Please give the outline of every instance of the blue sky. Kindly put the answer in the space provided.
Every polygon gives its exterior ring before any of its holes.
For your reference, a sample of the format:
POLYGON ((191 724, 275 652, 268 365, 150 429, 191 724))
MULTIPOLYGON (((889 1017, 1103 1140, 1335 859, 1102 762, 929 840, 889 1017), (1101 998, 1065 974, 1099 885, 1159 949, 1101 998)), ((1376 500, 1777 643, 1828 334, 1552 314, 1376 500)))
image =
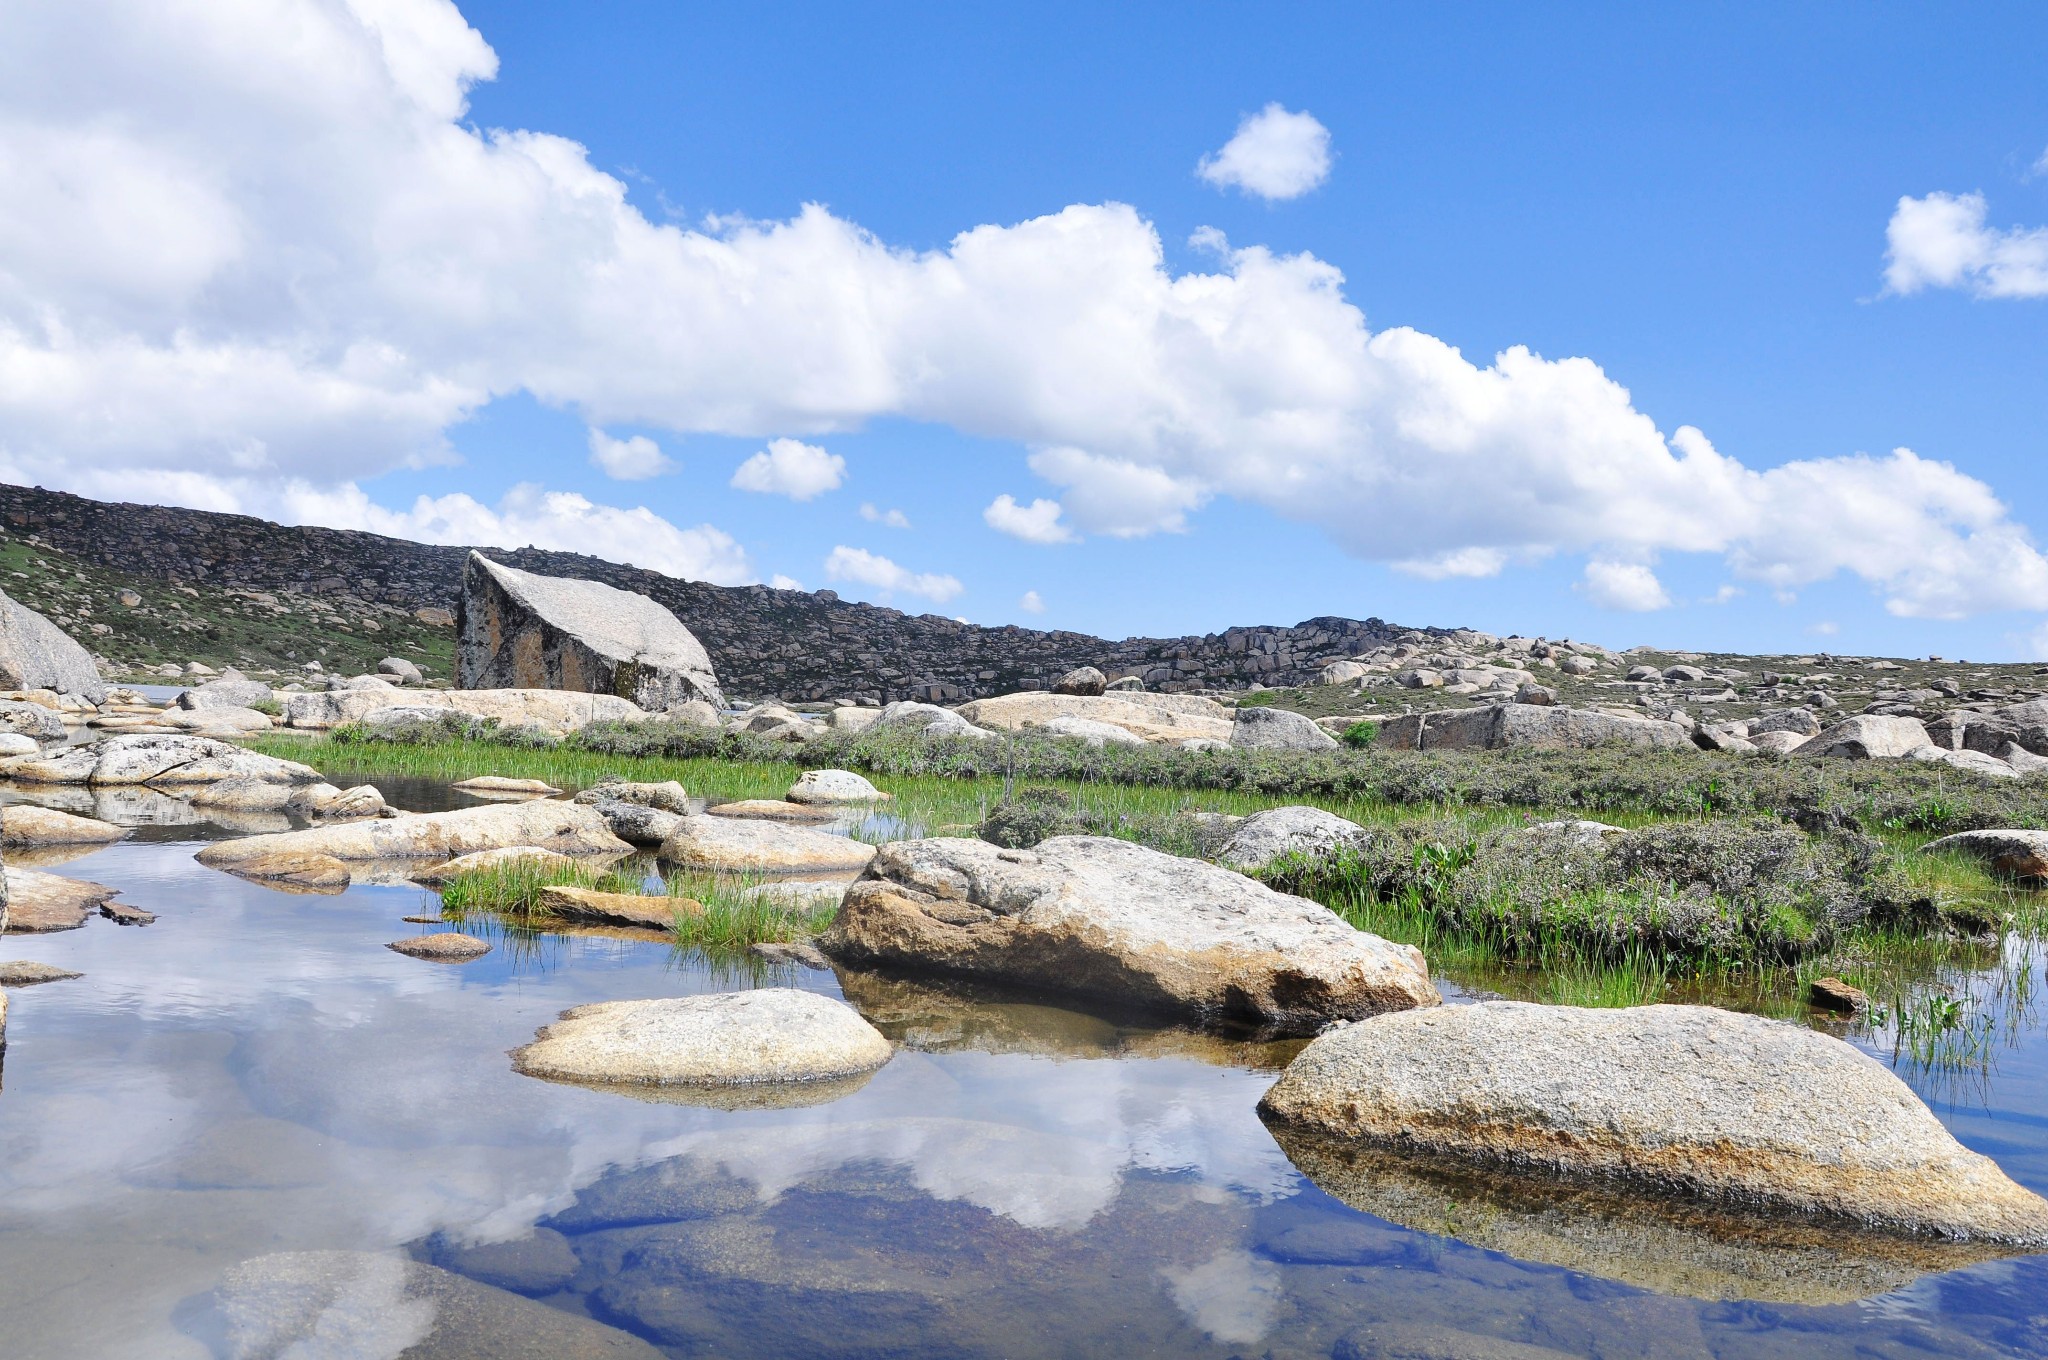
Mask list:
POLYGON ((2006 658, 2048 652, 2042 451, 2048 206, 2048 18, 2038 8, 1499 6, 545 6, 424 0, 237 0, 183 15, 183 31, 218 20, 229 56, 106 0, 59 20, 16 20, 0 138, 29 151, 105 192, 0 184, 1 321, 17 328, 16 372, 61 372, 11 407, 0 376, 0 474, 83 490, 449 538, 522 538, 731 579, 775 577, 979 621, 1156 635, 1335 613, 1632 643, 2006 658), (1293 198, 1206 182, 1195 169, 1272 103, 1327 131, 1328 176, 1293 198), (816 247, 733 246, 713 270, 770 260, 782 291, 710 303, 680 261, 810 206, 826 210, 816 247), (780 437, 844 460, 838 486, 801 498, 734 488, 734 469, 780 437), (1123 320, 1109 305, 1078 334, 1055 323, 1127 283, 1152 360, 1125 370, 1113 339, 1063 369, 1044 352, 1123 320), (620 481, 591 464, 591 431, 658 444, 667 471, 620 481), (1059 502, 1064 543, 1031 543, 990 524, 995 499, 1059 502), (1136 213, 1042 250, 1018 224, 1106 203, 1136 213), (168 245, 94 272, 90 224, 124 219, 168 245), (1352 351, 1406 327, 1462 353, 1387 356, 1352 351), (1228 280, 1231 299, 1147 309, 1173 280, 1228 280), (956 270, 958 236, 996 228, 997 267, 956 270), (543 511, 523 484, 646 515, 543 511), (1261 282, 1247 247, 1311 262, 1261 282), (827 573, 835 549, 867 555, 866 582, 827 573), (575 151, 491 137, 506 128, 570 139, 575 151), (1161 254, 1150 267, 1124 258, 1149 226, 1161 254), (1214 353, 1186 343, 1182 327, 1228 333, 1214 353), (1511 345, 1537 356, 1511 375, 1491 371, 1511 345), (87 133, 151 125, 111 151, 87 133), (623 203, 576 213, 612 177, 623 203))

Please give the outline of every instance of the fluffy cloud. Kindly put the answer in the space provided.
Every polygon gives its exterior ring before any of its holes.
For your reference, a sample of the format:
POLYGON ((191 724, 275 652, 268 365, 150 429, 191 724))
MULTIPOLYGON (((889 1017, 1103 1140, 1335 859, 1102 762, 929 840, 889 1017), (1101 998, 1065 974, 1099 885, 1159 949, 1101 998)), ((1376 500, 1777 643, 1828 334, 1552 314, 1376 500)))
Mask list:
POLYGON ((1233 187, 1270 200, 1294 199, 1310 191, 1326 180, 1331 168, 1330 133, 1308 112, 1292 113, 1275 101, 1241 121, 1234 136, 1218 151, 1202 158, 1196 170, 1200 178, 1219 188, 1233 187))
POLYGON ((862 519, 872 523, 878 523, 891 528, 908 529, 912 526, 906 514, 899 509, 881 510, 871 503, 864 503, 859 506, 859 513, 862 519))
POLYGON ((1887 228, 1888 248, 1885 286, 1894 293, 1907 294, 1928 287, 1963 288, 1982 298, 2035 298, 2048 296, 2048 229, 2016 227, 2002 231, 1987 227, 1988 205, 1983 195, 1933 192, 1923 198, 1901 197, 1887 228))
POLYGON ((964 587, 958 579, 950 575, 911 572, 888 558, 860 549, 840 545, 835 547, 825 560, 824 567, 829 579, 869 586, 886 597, 898 593, 921 597, 941 605, 963 592, 964 587))
POLYGON ((637 435, 621 440, 609 436, 600 430, 592 428, 588 438, 591 463, 616 480, 644 480, 671 470, 675 466, 653 440, 645 436, 637 435))
POLYGON ((1035 615, 1044 614, 1046 606, 1038 592, 1034 590, 1028 590, 1019 598, 1019 608, 1027 613, 1035 615))
POLYGON ((1070 528, 1060 522, 1064 510, 1058 501, 1045 498, 1034 499, 1029 505, 1020 504, 1007 493, 998 496, 983 512, 984 522, 998 531, 1025 541, 1045 545, 1077 542, 1077 537, 1070 528))
POLYGON ((797 501, 808 501, 843 484, 845 460, 819 447, 788 438, 771 440, 766 449, 752 455, 737 468, 730 483, 736 489, 759 493, 781 495, 797 501))
MULTIPOLYGON (((1990 489, 1947 464, 1910 453, 1803 460, 1761 471, 1716 450, 1698 430, 1662 431, 1593 361, 1509 349, 1483 362, 1408 327, 1373 331, 1328 262, 1210 239, 1202 272, 1172 273, 1153 225, 1124 204, 1075 205, 1016 224, 976 226, 933 251, 901 250, 815 204, 784 221, 651 222, 575 143, 539 132, 477 129, 465 119, 466 90, 496 70, 489 48, 446 0, 108 0, 0 9, 0 472, 23 481, 188 501, 351 503, 361 479, 449 458, 442 432, 494 398, 521 391, 594 427, 813 439, 884 418, 926 422, 1021 446, 1058 499, 1001 497, 983 513, 993 527, 1046 542, 1177 530, 1210 498, 1235 497, 1323 531, 1351 554, 1433 576, 1482 576, 1560 553, 1625 564, 1677 552, 1722 554, 1734 575, 1785 591, 1845 571, 1867 580, 1896 614, 1930 617, 2048 606, 2048 562, 1990 489)), ((2009 232, 1943 256, 1944 230, 1910 226, 1893 248, 1902 286, 1945 277, 2010 294, 2026 287, 2033 234, 2009 232)), ((595 506, 564 521, 594 532, 636 512, 595 506)), ((680 561, 687 531, 655 522, 647 531, 680 561)), ((737 552, 702 541, 693 555, 727 572, 737 552)), ((631 537, 612 550, 652 559, 631 537)))
POLYGON ((1644 564, 1609 561, 1596 559, 1586 565, 1581 586, 1588 598, 1603 608, 1634 612, 1653 611, 1669 607, 1671 599, 1650 567, 1644 564))

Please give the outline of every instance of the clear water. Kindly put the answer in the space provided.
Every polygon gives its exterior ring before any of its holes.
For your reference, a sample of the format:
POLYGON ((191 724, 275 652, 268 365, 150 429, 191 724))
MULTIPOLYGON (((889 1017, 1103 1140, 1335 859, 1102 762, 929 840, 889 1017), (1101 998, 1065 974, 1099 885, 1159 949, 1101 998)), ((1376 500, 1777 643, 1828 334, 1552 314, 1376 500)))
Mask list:
MULTIPOLYGON (((520 1319, 514 1295, 614 1328, 671 1356, 1825 1357, 2048 1356, 2048 1256, 1997 1260, 1901 1278, 1870 1298, 1804 1303, 1840 1282, 1796 1269, 1750 1298, 1706 1299, 1623 1283, 1631 1262, 1567 1269, 1523 1218, 1453 1225, 1514 1255, 1352 1209, 1305 1177, 1253 1113, 1290 1048, 1113 1025, 1057 1007, 962 1000, 908 985, 852 980, 851 995, 901 1046, 893 1061, 858 1089, 823 1104, 733 1109, 638 1099, 515 1076, 506 1053, 575 1003, 724 990, 737 976, 651 938, 552 936, 457 967, 417 961, 383 949, 430 900, 416 888, 362 887, 331 897, 284 894, 204 869, 191 859, 208 825, 179 825, 159 806, 159 824, 58 870, 115 885, 159 922, 0 940, 0 954, 82 970, 83 979, 13 990, 0 1092, 0 1354, 15 1359, 472 1355, 392 1295, 355 1330, 313 1318, 301 1338, 253 1344, 220 1285, 237 1263, 279 1252, 335 1248, 429 1261, 489 1285, 470 1306, 520 1319)), ((2048 1041, 2034 1016, 2020 1015, 1979 1080, 1910 1074, 1961 1139, 2034 1189, 2048 1191, 2048 1041)), ((841 995, 833 974, 796 970, 772 980, 841 995)), ((651 1353, 565 1346, 558 1355, 651 1353)), ((465 1312, 453 1335, 491 1319, 465 1312)))

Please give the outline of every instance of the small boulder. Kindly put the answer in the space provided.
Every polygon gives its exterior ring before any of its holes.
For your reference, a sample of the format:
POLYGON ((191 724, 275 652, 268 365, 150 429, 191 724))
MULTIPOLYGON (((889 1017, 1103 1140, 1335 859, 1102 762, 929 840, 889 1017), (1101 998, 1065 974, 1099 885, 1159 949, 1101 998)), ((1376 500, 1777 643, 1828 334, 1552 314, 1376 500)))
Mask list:
POLYGON ((1558 661, 1558 669, 1564 674, 1581 677, 1594 674, 1598 669, 1598 663, 1590 657, 1579 655, 1569 655, 1558 661))
POLYGON ((1800 748, 1810 738, 1791 731, 1775 730, 1752 734, 1748 740, 1753 749, 1784 755, 1800 748))
POLYGON ((326 894, 338 893, 351 886, 352 872, 344 862, 330 855, 300 851, 278 851, 235 862, 226 870, 238 877, 286 888, 326 894))
POLYGON ((99 787, 133 785, 195 785, 245 777, 280 784, 309 784, 321 782, 320 772, 302 764, 261 755, 222 741, 191 735, 129 735, 112 736, 96 743, 75 746, 49 756, 12 758, 0 766, 0 772, 10 779, 27 783, 82 784, 99 787))
POLYGON ((424 684, 425 676, 418 666, 409 659, 392 656, 388 656, 378 661, 377 672, 381 675, 391 677, 401 684, 410 685, 424 684))
POLYGON ((1364 1146, 1634 1188, 1650 1196, 1688 1195, 1754 1211, 1824 1215, 1884 1232, 2032 1246, 2048 1245, 2048 1202, 2015 1184, 1989 1159, 1963 1148, 1896 1074, 1856 1048, 1805 1027, 1706 1007, 1666 1005, 1604 1010, 1500 1001, 1383 1016, 1323 1033, 1302 1051, 1259 1105, 1269 1122, 1364 1146))
POLYGON ((1919 748, 1933 745, 1923 724, 1913 717, 1863 714, 1848 718, 1828 728, 1797 749, 1801 755, 1853 759, 1900 758, 1919 748))
POLYGON ((831 805, 815 805, 792 803, 785 799, 741 799, 706 806, 705 813, 714 816, 767 819, 771 820, 820 822, 836 820, 841 814, 831 805))
POLYGON ((880 716, 881 709, 861 706, 845 705, 833 709, 828 718, 827 726, 831 731, 858 735, 872 727, 880 716))
POLYGON ((1141 676, 1127 675, 1112 680, 1106 685, 1105 693, 1143 693, 1145 688, 1141 676))
POLYGON ((1821 1009, 1843 1014, 1853 1014, 1867 1010, 1869 1003, 1867 995, 1860 989, 1837 977, 1830 976, 1814 980, 1807 987, 1807 998, 1811 1004, 1821 1009))
POLYGON ((80 928, 102 905, 115 896, 118 890, 103 884, 10 866, 4 869, 5 894, 0 899, 0 917, 8 930, 18 933, 47 933, 80 928))
POLYGON ((1050 736, 1080 739, 1093 749, 1100 749, 1108 745, 1127 746, 1144 746, 1149 744, 1145 738, 1120 725, 1077 716, 1059 716, 1047 720, 1028 730, 1050 736))
POLYGON ((1661 672, 1661 678, 1668 682, 1683 683, 1696 683, 1708 679, 1706 672, 1699 667, 1681 664, 1668 667, 1661 672))
POLYGON ((1093 666, 1082 666, 1069 671, 1063 675, 1054 683, 1052 692, 1066 695, 1099 696, 1106 691, 1108 683, 1103 673, 1093 666))
POLYGON ((1769 713, 1749 721, 1749 735, 1752 740, 1760 734, 1775 732, 1785 732, 1797 734, 1803 738, 1818 735, 1823 728, 1811 709, 1801 707, 1769 713))
POLYGON ((39 751, 39 743, 33 738, 11 731, 0 731, 0 758, 31 755, 39 751))
POLYGON ((1236 710, 1229 739, 1230 745, 1241 749, 1328 750, 1337 748, 1340 744, 1312 720, 1300 714, 1269 706, 1253 706, 1236 710))
POLYGON ((644 804, 615 800, 603 800, 591 804, 604 820, 614 836, 634 846, 649 848, 659 846, 682 819, 680 814, 644 804))
POLYGON ((691 811, 689 797, 683 785, 674 780, 658 782, 630 782, 614 777, 609 777, 575 794, 574 802, 592 804, 615 801, 643 806, 685 816, 691 811))
POLYGON ((1241 872, 1262 868, 1287 853, 1322 856, 1363 841, 1366 833, 1357 824, 1315 807, 1290 806, 1255 813, 1235 823, 1228 840, 1216 857, 1222 863, 1241 872))
POLYGON ((786 794, 788 801, 800 804, 868 803, 889 800, 892 796, 879 790, 863 776, 846 770, 828 769, 804 771, 786 794))
POLYGON ((108 844, 122 839, 129 834, 128 829, 97 820, 31 804, 12 804, 0 809, 0 847, 15 849, 56 846, 108 844))
POLYGON ((2018 779, 2021 773, 2008 763, 1994 756, 1971 749, 1952 750, 1932 745, 1928 745, 1907 751, 1906 758, 1937 763, 1993 778, 2018 779))
POLYGON ((1986 829, 1957 833, 1936 839, 1922 848, 1926 854, 1958 853, 1980 861, 1999 875, 2030 882, 2048 882, 2048 831, 2027 829, 1986 829))
POLYGON ((490 952, 492 946, 486 941, 460 932, 446 931, 410 937, 389 943, 387 948, 410 957, 439 962, 464 962, 472 960, 490 952))
POLYGON ((1559 697, 1556 689, 1531 682, 1519 684, 1514 693, 1514 702, 1518 703, 1545 706, 1556 705, 1559 697))
POLYGON ((884 706, 871 726, 874 731, 898 730, 911 731, 930 737, 965 737, 980 738, 992 735, 958 713, 932 704, 910 701, 897 701, 884 706))
POLYGON ((273 697, 270 688, 265 684, 251 680, 222 678, 182 691, 177 698, 177 706, 181 709, 194 712, 222 708, 248 709, 273 697))
POLYGON ((659 858, 682 867, 730 871, 843 870, 864 868, 875 855, 875 846, 844 836, 764 820, 717 816, 683 817, 660 847, 659 858))
POLYGON ((573 1007, 513 1055, 514 1069, 526 1075, 561 1081, 658 1086, 727 1086, 845 1079, 869 1074, 889 1061, 893 1051, 887 1039, 846 1003, 816 993, 787 988, 764 988, 744 992, 602 1003, 573 1007))

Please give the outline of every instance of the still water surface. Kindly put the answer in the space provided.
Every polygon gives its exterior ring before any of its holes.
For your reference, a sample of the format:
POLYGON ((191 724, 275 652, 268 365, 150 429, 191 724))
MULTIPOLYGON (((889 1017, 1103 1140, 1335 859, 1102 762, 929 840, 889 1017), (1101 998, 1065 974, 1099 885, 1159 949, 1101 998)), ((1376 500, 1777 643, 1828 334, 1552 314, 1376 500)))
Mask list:
MULTIPOLYGON (((433 899, 414 887, 359 887, 333 897, 284 894, 202 868, 191 855, 218 827, 157 824, 57 871, 114 885, 158 923, 5 939, 0 954, 77 968, 84 979, 14 990, 0 1083, 0 1353, 12 1359, 467 1355, 385 1276, 362 1270, 324 1324, 313 1308, 296 1339, 249 1323, 278 1311, 239 1263, 281 1252, 335 1249, 429 1262, 485 1284, 465 1306, 518 1308, 516 1295, 591 1322, 556 1355, 943 1357, 1888 1357, 2048 1355, 2048 1257, 2016 1257, 1923 1276, 1872 1297, 1829 1300, 1834 1283, 1780 1279, 1742 1299, 1697 1298, 1617 1281, 1682 1275, 1565 1269, 1526 1224, 1473 1224, 1468 1237, 1526 1247, 1509 1255, 1358 1212, 1309 1182, 1259 1121, 1253 1107, 1292 1049, 1120 1026, 1055 1007, 963 1001, 913 986, 849 980, 852 997, 900 1046, 895 1058, 862 1087, 823 1104, 739 1109, 646 1100, 515 1076, 506 1053, 576 1003, 724 990, 751 979, 645 936, 549 936, 452 968, 384 950, 433 899)), ((2048 1036, 2030 1016, 1980 1080, 1909 1075, 1959 1137, 2036 1191, 2048 1191, 2048 1036)), ((762 979, 842 995, 834 974, 797 969, 762 979)))

